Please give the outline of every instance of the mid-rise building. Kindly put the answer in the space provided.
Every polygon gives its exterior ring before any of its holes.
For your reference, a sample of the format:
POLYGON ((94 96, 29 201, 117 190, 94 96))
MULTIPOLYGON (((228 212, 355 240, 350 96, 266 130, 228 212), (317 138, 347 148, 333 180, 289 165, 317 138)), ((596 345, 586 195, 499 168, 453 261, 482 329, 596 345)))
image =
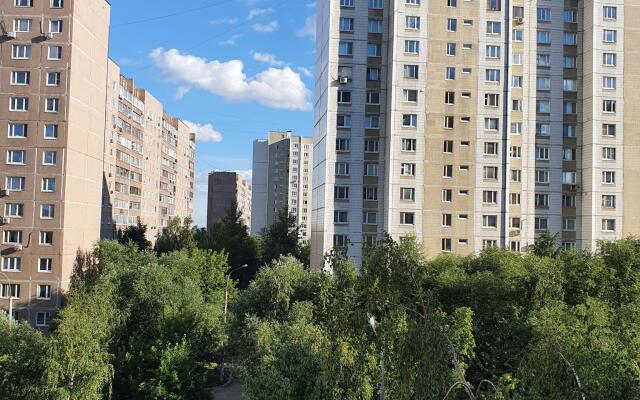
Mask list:
POLYGON ((308 226, 311 219, 311 214, 313 138, 295 136, 288 132, 269 132, 267 140, 255 140, 253 144, 252 197, 252 233, 259 233, 270 226, 277 218, 278 214, 285 211, 296 219, 296 223, 300 230, 301 239, 306 241, 310 239, 311 232, 308 226))
POLYGON ((521 252, 546 230, 559 235, 564 248, 595 249, 597 242, 640 233, 640 189, 629 180, 640 171, 640 124, 633 116, 639 112, 640 104, 628 95, 640 82, 640 28, 636 22, 640 14, 638 1, 566 0, 562 1, 532 0, 332 0, 318 3, 316 70, 317 75, 312 224, 312 264, 321 265, 323 254, 334 247, 346 248, 349 256, 359 264, 367 247, 375 244, 384 231, 396 239, 413 234, 423 243, 427 254, 433 256, 443 251, 470 254, 495 245, 521 252))
POLYGON ((147 238, 153 242, 172 218, 191 217, 193 209, 195 166, 195 136, 184 122, 167 114, 162 104, 147 91, 136 86, 132 80, 122 76, 116 63, 109 59, 107 87, 107 108, 104 141, 104 171, 102 229, 102 237, 108 239, 117 238, 120 232, 139 221, 147 226, 147 238))
POLYGON ((6 311, 12 302, 14 316, 38 326, 46 326, 53 311, 61 306, 61 292, 67 288, 78 250, 89 250, 100 237, 101 198, 103 178, 102 170, 110 6, 106 0, 1 0, 0 49, 0 205, 0 228, 2 236, 0 246, 0 306, 6 311))
POLYGON ((251 207, 252 187, 241 175, 235 172, 230 172, 216 171, 210 173, 208 177, 208 196, 207 219, 207 226, 210 227, 218 220, 222 219, 228 214, 229 210, 234 209, 242 213, 242 217, 245 224, 250 230, 251 226, 251 207))

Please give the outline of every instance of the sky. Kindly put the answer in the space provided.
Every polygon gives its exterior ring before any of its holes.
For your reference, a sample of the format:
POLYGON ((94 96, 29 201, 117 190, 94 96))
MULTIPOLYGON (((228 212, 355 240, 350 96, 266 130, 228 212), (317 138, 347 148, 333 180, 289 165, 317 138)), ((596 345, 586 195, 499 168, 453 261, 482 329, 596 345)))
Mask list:
POLYGON ((207 173, 214 170, 237 171, 250 180, 252 161, 252 141, 265 137, 268 130, 290 130, 299 135, 311 136, 313 127, 312 101, 316 1, 312 0, 111 0, 110 56, 121 68, 123 75, 134 79, 136 86, 146 89, 163 104, 166 112, 187 122, 197 132, 195 222, 198 226, 206 226, 207 173))

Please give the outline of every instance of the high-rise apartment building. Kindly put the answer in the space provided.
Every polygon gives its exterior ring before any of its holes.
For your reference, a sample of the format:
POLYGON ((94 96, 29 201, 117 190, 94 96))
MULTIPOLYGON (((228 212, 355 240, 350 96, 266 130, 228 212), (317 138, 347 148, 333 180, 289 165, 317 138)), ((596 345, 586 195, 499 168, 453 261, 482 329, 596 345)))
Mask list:
POLYGON ((0 306, 7 311, 11 302, 15 316, 39 326, 46 326, 51 313, 60 306, 62 292, 68 285, 77 251, 91 248, 100 235, 100 226, 107 62, 110 4, 104 0, 1 0, 0 75, 0 229, 2 236, 0 246, 0 306))
POLYGON ((334 247, 345 247, 355 262, 361 262, 363 251, 386 231, 396 239, 415 234, 431 257, 444 250, 468 255, 489 246, 499 246, 518 251, 533 243, 544 230, 559 234, 564 248, 594 249, 600 239, 614 239, 640 231, 640 189, 629 180, 640 172, 640 122, 633 117, 640 111, 640 103, 630 97, 631 89, 640 85, 640 25, 640 2, 627 0, 511 0, 332 0, 318 3, 316 62, 317 75, 312 227, 312 264, 322 264, 322 254, 334 247))
POLYGON ((245 224, 250 230, 251 226, 251 209, 252 187, 241 175, 235 172, 230 172, 216 171, 210 173, 208 177, 208 195, 207 218, 207 226, 211 227, 216 221, 221 219, 228 214, 229 210, 234 208, 238 211, 242 213, 242 217, 245 224))
POLYGON ((295 136, 288 132, 269 132, 267 140, 255 140, 253 144, 252 197, 252 233, 259 233, 264 229, 269 227, 277 218, 278 214, 285 210, 292 216, 296 217, 296 223, 300 230, 301 240, 309 240, 311 232, 308 228, 311 216, 313 138, 295 136))
POLYGON ((107 108, 104 141, 104 169, 102 237, 108 239, 117 238, 118 232, 139 221, 146 225, 148 239, 153 242, 172 218, 191 217, 193 209, 195 166, 195 136, 184 122, 168 115, 163 109, 163 105, 146 90, 136 87, 133 81, 121 75, 120 68, 110 59, 108 65, 107 96, 107 108))

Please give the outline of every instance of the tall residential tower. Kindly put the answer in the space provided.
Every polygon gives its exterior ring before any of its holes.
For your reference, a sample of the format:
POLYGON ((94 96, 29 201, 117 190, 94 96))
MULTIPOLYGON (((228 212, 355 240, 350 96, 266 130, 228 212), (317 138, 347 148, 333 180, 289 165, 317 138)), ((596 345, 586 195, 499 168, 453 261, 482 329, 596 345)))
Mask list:
POLYGON ((296 223, 300 230, 301 240, 310 240, 310 233, 309 224, 311 217, 312 174, 313 138, 292 135, 288 132, 269 132, 267 140, 255 140, 253 144, 252 213, 252 233, 257 234, 272 224, 276 219, 279 213, 285 210, 296 219, 296 223))
POLYGON ((314 177, 312 228, 312 264, 321 265, 323 252, 343 246, 358 264, 364 253, 386 231, 396 239, 413 234, 423 243, 428 256, 445 250, 467 255, 493 245, 521 251, 546 229, 560 235, 564 248, 594 249, 598 240, 614 239, 640 231, 640 188, 625 180, 640 173, 640 122, 632 117, 640 112, 640 104, 623 95, 640 84, 640 25, 640 2, 628 0, 394 0, 327 0, 318 3, 314 177))

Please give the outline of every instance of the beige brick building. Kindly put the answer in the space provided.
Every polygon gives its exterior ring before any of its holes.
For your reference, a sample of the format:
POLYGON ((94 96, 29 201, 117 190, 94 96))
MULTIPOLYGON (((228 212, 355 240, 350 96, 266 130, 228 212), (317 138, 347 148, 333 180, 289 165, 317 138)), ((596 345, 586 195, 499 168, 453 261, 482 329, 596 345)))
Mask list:
POLYGON ((427 254, 432 257, 443 251, 470 255, 491 245, 521 251, 546 229, 559 235, 565 248, 595 249, 597 242, 640 233, 640 189, 628 179, 640 172, 640 126, 636 118, 640 104, 628 94, 640 83, 639 19, 640 2, 628 0, 471 0, 331 0, 318 3, 316 111, 312 225, 312 264, 321 265, 323 254, 335 246, 344 247, 356 262, 361 262, 364 251, 386 231, 396 239, 413 234, 423 243, 427 254))
POLYGON ((119 67, 109 59, 106 122, 104 142, 104 171, 102 233, 102 238, 116 238, 119 232, 140 221, 147 226, 147 237, 153 242, 172 217, 191 217, 193 207, 195 167, 195 136, 184 122, 170 116, 163 110, 163 105, 146 90, 136 87, 133 81, 121 75, 119 67))
POLYGON ((90 248, 100 236, 100 225, 107 61, 110 4, 104 0, 0 0, 2 32, 0 43, 0 208, 2 240, 1 245, 0 306, 6 310, 9 304, 8 298, 13 295, 14 314, 39 326, 46 326, 52 312, 60 306, 60 292, 67 287, 77 251, 90 248))

